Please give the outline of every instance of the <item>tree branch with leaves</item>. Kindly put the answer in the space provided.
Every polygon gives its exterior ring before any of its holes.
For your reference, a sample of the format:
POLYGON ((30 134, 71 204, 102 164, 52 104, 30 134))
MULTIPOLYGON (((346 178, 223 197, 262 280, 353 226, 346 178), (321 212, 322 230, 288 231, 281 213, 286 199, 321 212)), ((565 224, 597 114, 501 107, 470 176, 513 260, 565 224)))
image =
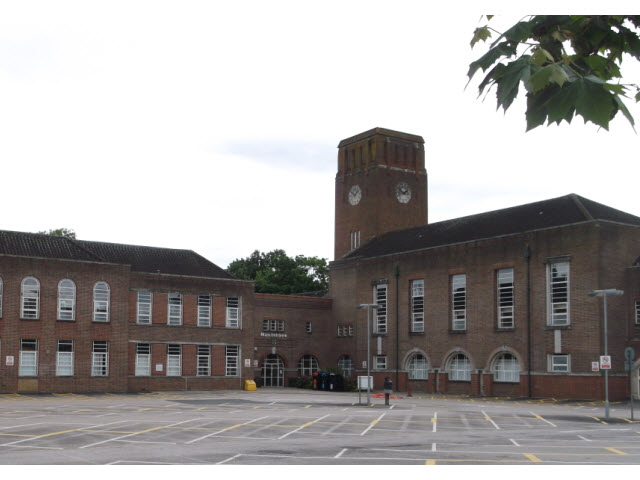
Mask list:
MULTIPOLYGON (((624 58, 640 59, 640 16, 624 15, 532 15, 524 18, 501 34, 487 24, 475 30, 471 43, 472 49, 479 41, 486 42, 496 33, 499 37, 491 43, 487 52, 471 64, 468 73, 469 83, 479 69, 487 73, 479 85, 479 97, 496 87, 497 109, 501 107, 506 111, 518 95, 521 83, 526 90, 527 108, 525 113, 528 131, 541 125, 560 124, 564 119, 569 124, 576 115, 607 130, 610 122, 620 111, 634 128, 634 119, 621 98, 635 98, 636 102, 640 101, 640 87, 634 83, 622 83, 621 64, 624 58)), ((494 16, 486 15, 488 22, 494 16)))

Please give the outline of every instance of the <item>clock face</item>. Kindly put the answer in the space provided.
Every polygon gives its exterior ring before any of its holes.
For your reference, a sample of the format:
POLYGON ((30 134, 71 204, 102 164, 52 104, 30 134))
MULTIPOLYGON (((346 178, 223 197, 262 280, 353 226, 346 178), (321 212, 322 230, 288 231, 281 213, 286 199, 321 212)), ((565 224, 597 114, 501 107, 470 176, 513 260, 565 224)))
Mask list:
POLYGON ((397 200, 401 203, 407 203, 410 201, 412 193, 409 185, 405 182, 400 182, 396 187, 396 194, 397 200))
POLYGON ((357 205, 360 201, 362 196, 362 192, 359 186, 355 185, 351 187, 351 188, 348 195, 349 203, 352 205, 357 205))

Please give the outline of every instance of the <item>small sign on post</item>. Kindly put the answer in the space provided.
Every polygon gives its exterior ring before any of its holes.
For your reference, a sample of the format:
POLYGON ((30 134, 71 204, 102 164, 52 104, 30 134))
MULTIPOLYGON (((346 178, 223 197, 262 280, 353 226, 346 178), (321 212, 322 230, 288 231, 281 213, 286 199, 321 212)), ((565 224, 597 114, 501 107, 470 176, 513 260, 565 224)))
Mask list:
POLYGON ((604 370, 608 370, 611 369, 611 356, 607 355, 605 356, 600 356, 600 368, 604 370))
POLYGON ((591 368, 592 372, 598 372, 600 369, 599 363, 598 361, 595 361, 591 362, 591 368))

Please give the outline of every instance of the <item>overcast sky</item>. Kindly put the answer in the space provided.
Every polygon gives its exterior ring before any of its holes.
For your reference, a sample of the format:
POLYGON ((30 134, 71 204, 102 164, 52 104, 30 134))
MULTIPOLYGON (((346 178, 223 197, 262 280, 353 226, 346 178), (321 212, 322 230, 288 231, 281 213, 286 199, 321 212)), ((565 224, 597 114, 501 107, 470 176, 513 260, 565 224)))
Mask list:
MULTIPOLYGON (((482 44, 471 51, 469 42, 483 12, 452 3, 449 10, 433 10, 426 1, 294 1, 56 2, 0 2, 0 158, 1 230, 34 231, 63 227, 74 229, 79 239, 191 249, 223 267, 255 250, 285 249, 289 255, 301 254, 333 259, 333 194, 338 141, 377 126, 423 136, 429 182, 429 220, 433 222, 574 193, 640 216, 639 186, 640 160, 639 137, 620 114, 607 133, 576 118, 571 125, 542 127, 525 134, 524 97, 505 114, 496 111, 494 92, 485 100, 477 99, 478 78, 465 90, 468 64, 486 51, 482 44)), ((640 83, 640 69, 630 60, 622 64, 628 82, 640 83)), ((491 23, 512 25, 523 15, 506 13, 491 23)), ((640 123, 640 107, 630 100, 626 104, 640 123)))

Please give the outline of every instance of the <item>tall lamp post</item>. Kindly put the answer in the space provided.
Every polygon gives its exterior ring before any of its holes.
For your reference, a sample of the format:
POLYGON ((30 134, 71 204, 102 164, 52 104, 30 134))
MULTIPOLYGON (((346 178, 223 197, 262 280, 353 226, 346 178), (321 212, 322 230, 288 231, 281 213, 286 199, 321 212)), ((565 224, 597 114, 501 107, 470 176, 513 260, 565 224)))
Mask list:
MULTIPOLYGON (((595 290, 589 293, 588 296, 593 297, 603 297, 604 319, 604 355, 608 357, 607 326, 607 296, 618 296, 623 295, 624 291, 615 289, 605 289, 603 290, 595 290)), ((608 383, 608 369, 605 369, 605 414, 606 420, 609 420, 609 406, 608 383)))
POLYGON ((367 370, 367 404, 370 405, 370 392, 371 388, 370 381, 370 343, 371 339, 370 328, 370 313, 371 309, 377 309, 380 307, 376 304, 361 304, 356 306, 357 309, 367 309, 367 356, 366 360, 367 370))

